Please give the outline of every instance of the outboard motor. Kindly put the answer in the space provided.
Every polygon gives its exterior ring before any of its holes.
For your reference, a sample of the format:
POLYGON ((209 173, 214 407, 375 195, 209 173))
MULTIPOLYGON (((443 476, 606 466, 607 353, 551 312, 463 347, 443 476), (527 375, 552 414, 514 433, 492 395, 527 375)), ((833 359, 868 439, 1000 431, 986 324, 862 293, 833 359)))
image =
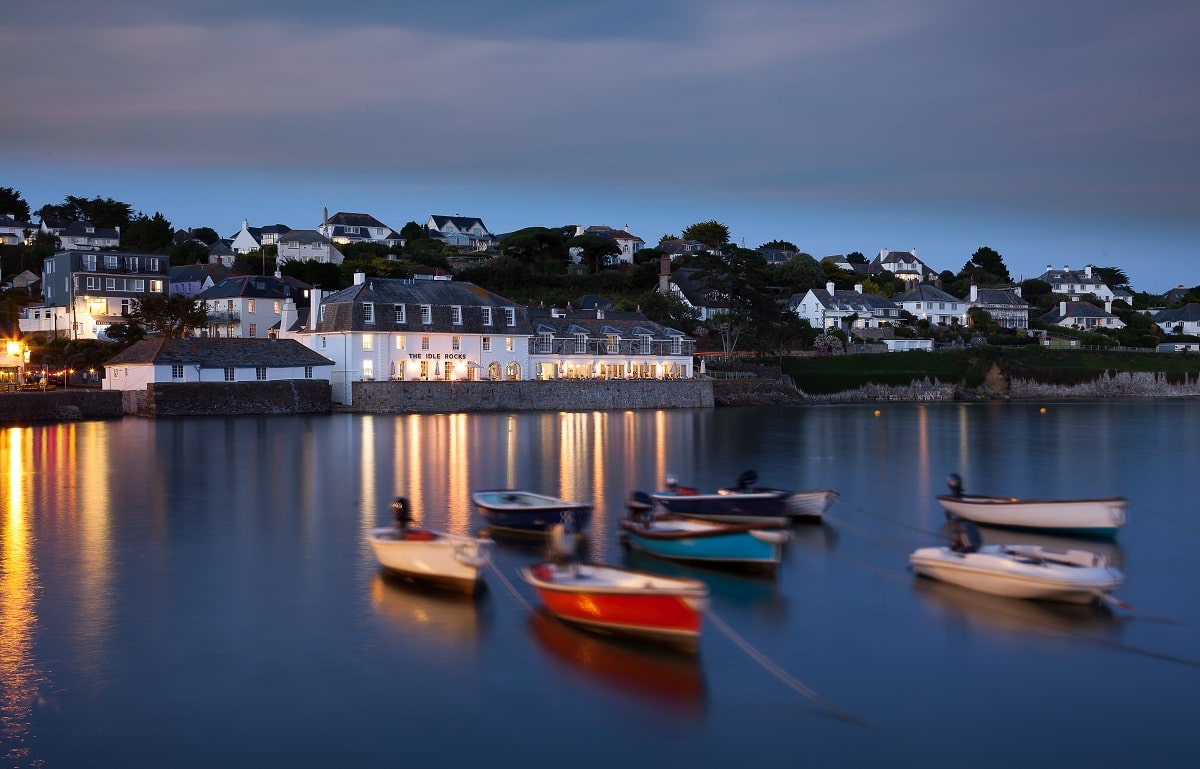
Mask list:
POLYGON ((959 519, 950 524, 950 539, 949 546, 952 551, 959 553, 968 553, 977 552, 981 543, 981 539, 977 529, 972 522, 959 519))
POLYGON ((395 501, 391 504, 391 508, 396 527, 402 532, 406 530, 412 521, 412 516, 409 501, 404 497, 397 497, 395 501))
POLYGON ((956 473, 952 473, 947 477, 946 482, 952 496, 957 497, 963 497, 963 485, 961 477, 956 473))
POLYGON ((650 495, 642 491, 632 491, 626 501, 626 506, 628 513, 628 517, 632 519, 640 519, 647 522, 653 518, 653 514, 654 502, 650 495))
POLYGON ((738 491, 747 492, 757 483, 758 479, 756 471, 752 470, 747 470, 738 477, 736 487, 738 491))
POLYGON ((547 534, 547 546, 548 556, 547 560, 556 565, 570 567, 573 572, 577 563, 578 539, 573 528, 561 523, 556 523, 549 527, 547 534))

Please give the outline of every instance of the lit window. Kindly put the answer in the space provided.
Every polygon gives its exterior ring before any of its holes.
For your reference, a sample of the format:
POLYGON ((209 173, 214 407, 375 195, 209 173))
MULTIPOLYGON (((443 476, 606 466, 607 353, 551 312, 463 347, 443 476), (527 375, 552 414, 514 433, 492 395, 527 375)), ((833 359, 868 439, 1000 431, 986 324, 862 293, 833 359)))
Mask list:
POLYGON ((505 350, 508 352, 512 352, 514 349, 514 339, 511 337, 505 337, 505 350))
POLYGON ((247 313, 255 313, 255 299, 247 299, 247 313))
POLYGON ((373 335, 369 334, 362 334, 362 349, 368 351, 373 349, 373 335))
POLYGON ((395 337, 395 349, 399 351, 405 350, 406 344, 406 337, 403 335, 399 335, 395 337))

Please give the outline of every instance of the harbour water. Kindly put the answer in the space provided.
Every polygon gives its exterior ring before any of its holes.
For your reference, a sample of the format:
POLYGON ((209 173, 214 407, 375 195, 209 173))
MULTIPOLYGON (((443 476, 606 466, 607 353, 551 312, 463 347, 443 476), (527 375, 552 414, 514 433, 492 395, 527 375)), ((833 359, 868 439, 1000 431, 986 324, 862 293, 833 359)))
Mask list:
POLYGON ((0 767, 443 766, 542 764, 726 767, 754 763, 824 766, 1166 766, 1187 762, 1200 746, 1194 721, 1200 701, 1200 411, 1195 400, 1100 403, 910 404, 615 412, 118 420, 3 429, 0 442, 0 767), (516 569, 539 556, 539 543, 498 537, 484 593, 472 601, 413 588, 382 578, 364 539, 369 528, 389 522, 387 505, 397 493, 411 498, 419 522, 463 534, 484 526, 468 499, 472 489, 524 487, 595 504, 586 557, 704 579, 712 589, 712 609, 697 656, 672 655, 575 631, 541 615, 516 569), (968 491, 1030 497, 1127 496, 1129 521, 1114 541, 1087 541, 982 529, 984 542, 1026 542, 1100 550, 1123 570, 1128 581, 1116 594, 1132 608, 1104 610, 993 598, 914 577, 906 568, 911 550, 939 542, 945 519, 935 501, 951 471, 961 474, 968 491), (797 525, 776 579, 690 569, 628 554, 619 545, 616 526, 629 491, 657 489, 667 473, 702 489, 728 485, 750 468, 765 486, 838 489, 841 498, 822 525, 797 525))

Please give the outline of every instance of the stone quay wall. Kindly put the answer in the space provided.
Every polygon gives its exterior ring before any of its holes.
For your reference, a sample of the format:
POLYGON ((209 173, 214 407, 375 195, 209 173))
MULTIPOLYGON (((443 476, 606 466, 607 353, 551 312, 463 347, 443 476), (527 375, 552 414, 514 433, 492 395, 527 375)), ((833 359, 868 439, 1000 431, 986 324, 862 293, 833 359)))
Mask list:
POLYGON ((1125 399, 1150 398, 1193 397, 1200 396, 1200 378, 1193 375, 1182 377, 1152 372, 1108 372, 1091 382, 1068 385, 1047 384, 1019 379, 1008 380, 1005 397, 1018 400, 1045 399, 1125 399))
POLYGON ((714 405, 712 379, 680 379, 676 380, 593 380, 414 382, 378 381, 353 383, 353 405, 346 410, 366 413, 434 413, 555 410, 576 411, 710 407, 714 405))
POLYGON ((67 388, 43 392, 0 392, 0 424, 25 424, 121 418, 123 414, 120 393, 115 391, 67 388))
POLYGON ((263 382, 238 382, 162 383, 152 384, 140 391, 126 391, 122 393, 124 413, 147 417, 319 414, 332 412, 332 389, 329 381, 300 379, 263 382))

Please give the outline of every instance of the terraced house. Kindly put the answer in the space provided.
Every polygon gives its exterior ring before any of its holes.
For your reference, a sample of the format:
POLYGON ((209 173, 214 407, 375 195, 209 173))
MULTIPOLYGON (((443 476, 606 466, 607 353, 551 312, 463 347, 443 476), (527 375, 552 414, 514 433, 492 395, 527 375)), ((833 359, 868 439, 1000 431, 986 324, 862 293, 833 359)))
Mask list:
POLYGON ((354 382, 385 380, 412 382, 492 381, 497 382, 544 379, 691 378, 693 341, 649 321, 639 313, 618 313, 608 318, 605 311, 532 310, 471 283, 454 281, 369 278, 358 272, 351 287, 326 295, 314 289, 306 321, 300 303, 285 301, 280 337, 296 339, 311 349, 335 361, 331 381, 334 402, 352 404, 354 382))

